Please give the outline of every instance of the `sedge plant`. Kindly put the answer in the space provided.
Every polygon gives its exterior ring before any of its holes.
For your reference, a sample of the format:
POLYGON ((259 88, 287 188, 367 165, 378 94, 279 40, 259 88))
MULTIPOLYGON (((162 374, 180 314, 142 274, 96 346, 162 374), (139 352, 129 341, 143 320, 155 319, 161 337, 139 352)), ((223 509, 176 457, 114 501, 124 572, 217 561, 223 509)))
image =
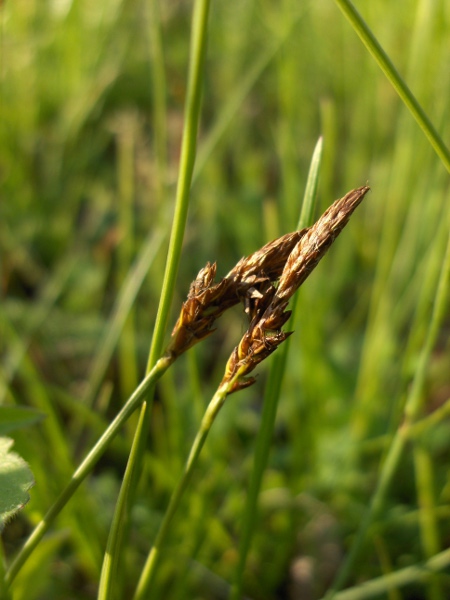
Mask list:
MULTIPOLYGON (((257 254, 254 264, 243 258, 240 269, 234 270, 218 284, 214 283, 215 265, 207 264, 193 284, 176 326, 167 352, 163 352, 163 341, 180 255, 195 157, 209 2, 196 2, 194 21, 190 78, 177 197, 176 217, 171 242, 163 294, 150 356, 148 374, 75 472, 69 484, 36 528, 6 573, 6 586, 10 585, 53 522, 135 410, 145 402, 139 419, 127 469, 119 497, 101 579, 99 597, 112 597, 116 583, 114 567, 119 559, 126 534, 125 524, 132 504, 135 484, 133 473, 142 461, 143 443, 147 435, 149 408, 155 384, 179 356, 210 334, 221 311, 241 302, 250 321, 249 328, 230 358, 224 378, 207 410, 181 479, 176 487, 147 561, 136 595, 143 598, 151 587, 163 546, 205 439, 227 395, 252 383, 251 370, 283 343, 272 362, 281 362, 288 335, 281 330, 287 314, 284 304, 296 287, 305 257, 300 248, 307 248, 308 239, 296 232, 278 239, 274 245, 265 248, 266 257, 277 255, 281 263, 271 272, 270 261, 257 254)), ((420 288, 418 295, 424 314, 434 298, 434 309, 410 392, 406 396, 403 425, 392 437, 386 449, 377 485, 365 519, 330 594, 339 599, 360 599, 386 593, 394 588, 424 580, 449 564, 448 551, 439 552, 438 532, 430 483, 422 474, 433 475, 429 456, 420 443, 420 434, 445 419, 448 412, 448 403, 430 415, 422 418, 424 380, 439 328, 445 319, 445 308, 448 295, 448 252, 443 252, 448 222, 442 218, 435 243, 430 250, 429 263, 424 259, 423 274, 432 273, 434 256, 443 256, 439 285, 434 285, 433 277, 420 288), (341 592, 337 591, 347 583, 371 533, 370 527, 378 518, 406 447, 409 442, 414 443, 414 460, 420 509, 421 539, 426 559, 423 563, 388 574, 365 585, 341 592)), ((446 169, 450 168, 448 149, 428 117, 367 25, 350 2, 338 1, 339 6, 427 137, 446 169)), ((240 593, 253 521, 244 517, 244 531, 241 538, 234 593, 237 598, 240 593)), ((155 110, 160 116, 157 121, 162 129, 157 131, 159 176, 165 167, 164 147, 166 138, 163 94, 156 97, 155 110)), ((113 334, 105 343, 108 348, 92 378, 93 384, 87 395, 93 400, 121 326, 118 321, 113 334)), ((261 55, 243 88, 244 95, 277 50, 276 44, 261 55)), ((156 82, 163 74, 157 19, 152 21, 152 38, 156 69, 152 73, 156 82)), ((259 473, 253 476, 256 484, 245 512, 251 513, 257 498, 259 473)), ((236 109, 233 104, 230 112, 224 111, 223 125, 216 134, 220 137, 236 109)), ((276 395, 277 377, 271 375, 265 396, 276 395)), ((146 262, 160 241, 155 238, 147 248, 146 262)), ((267 446, 266 441, 263 450, 255 469, 263 468, 267 446)), ((430 598, 439 598, 439 589, 430 587, 430 598)), ((314 261, 315 250, 309 245, 310 266, 314 261)), ((152 16, 157 15, 157 2, 152 2, 152 16)), ((141 265, 138 281, 142 280, 145 266, 141 265)), ((130 307, 134 291, 124 304, 130 307)), ((272 405, 267 424, 274 418, 272 405)), ((242 100, 242 93, 235 96, 237 104, 242 100)), ((206 158, 202 155, 202 167, 206 158)))

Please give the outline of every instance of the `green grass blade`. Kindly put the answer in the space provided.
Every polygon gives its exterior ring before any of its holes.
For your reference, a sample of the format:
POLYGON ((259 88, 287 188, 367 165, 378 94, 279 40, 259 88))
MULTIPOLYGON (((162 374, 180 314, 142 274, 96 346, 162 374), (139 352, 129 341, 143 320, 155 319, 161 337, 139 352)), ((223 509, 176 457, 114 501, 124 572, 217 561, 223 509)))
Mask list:
MULTIPOLYGON (((191 183, 195 161, 200 112, 203 77, 203 68, 206 52, 207 26, 210 1, 198 0, 193 8, 191 48, 185 118, 175 210, 162 289, 147 366, 147 372, 151 369, 162 352, 165 332, 179 265, 189 203, 191 183)), ((125 511, 131 504, 137 479, 133 474, 140 471, 139 467, 142 463, 146 436, 149 428, 149 410, 153 397, 154 388, 150 388, 147 402, 143 403, 139 420, 140 426, 136 431, 133 443, 133 451, 130 455, 126 470, 126 478, 121 487, 108 542, 108 547, 114 549, 114 562, 120 551, 120 545, 124 537, 123 528, 126 521, 125 511)), ((106 578, 113 578, 118 572, 110 569, 105 574, 105 589, 111 589, 115 587, 111 581, 106 582, 106 578)))
POLYGON ((126 493, 120 493, 109 535, 101 572, 98 594, 98 600, 107 600, 111 598, 118 597, 120 588, 117 583, 118 575, 120 571, 119 566, 120 548, 126 526, 122 519, 126 519, 127 507, 120 505, 128 500, 128 492, 134 472, 132 467, 134 463, 133 458, 138 448, 137 444, 141 438, 141 430, 144 424, 145 418, 145 414, 141 412, 132 447, 130 454, 130 458, 126 469, 121 488, 126 493))
POLYGON ((297 229, 300 230, 310 225, 313 218, 314 207, 317 193, 317 189, 320 169, 322 161, 323 149, 323 139, 321 136, 317 142, 313 154, 307 180, 305 192, 302 204, 300 217, 297 225, 297 229))
MULTIPOLYGON (((429 360, 447 309, 447 301, 450 283, 450 237, 449 235, 445 255, 443 261, 432 312, 425 341, 422 348, 409 394, 406 401, 402 426, 397 429, 386 455, 380 474, 377 486, 365 515, 362 520, 352 547, 343 564, 335 583, 326 596, 327 600, 335 599, 336 591, 345 585, 357 557, 362 549, 367 537, 370 526, 380 513, 384 503, 388 489, 395 475, 408 440, 408 431, 420 414, 425 379, 429 360)), ((436 239, 436 244, 441 242, 439 234, 436 239)), ((444 220, 443 227, 447 228, 447 224, 444 220)))
POLYGON ((206 52, 207 30, 207 22, 210 2, 205 0, 197 0, 194 9, 192 25, 191 56, 188 78, 188 85, 184 126, 175 209, 166 267, 151 348, 147 368, 151 368, 162 352, 165 332, 179 265, 188 209, 190 189, 195 161, 200 113, 203 76, 203 68, 206 52))
POLYGON ((166 539, 173 518, 180 505, 181 500, 188 485, 198 461, 201 451, 207 438, 213 424, 219 412, 225 401, 229 391, 233 387, 234 380, 232 380, 217 390, 207 407, 203 417, 198 431, 193 443, 183 472, 172 494, 168 507, 166 511, 154 542, 146 561, 135 593, 134 600, 144 600, 151 597, 151 587, 155 576, 161 549, 166 539))
POLYGON ((362 584, 335 594, 334 600, 364 600, 372 598, 379 598, 388 593, 391 589, 400 588, 407 585, 417 584, 428 580, 432 575, 447 568, 450 564, 450 550, 446 549, 433 557, 422 564, 407 567, 375 579, 366 582, 362 584))
POLYGON ((161 359, 150 372, 135 391, 98 441, 74 473, 70 481, 41 521, 35 528, 9 569, 5 578, 6 584, 10 585, 47 530, 84 480, 90 473, 98 461, 102 456, 122 426, 144 400, 149 389, 163 374, 170 365, 170 359, 161 359))
MULTIPOLYGON (((242 521, 242 531, 239 546, 239 558, 230 598, 234 600, 239 600, 242 596, 243 575, 256 521, 258 497, 260 492, 262 479, 267 463, 272 440, 279 397, 286 364, 289 346, 289 340, 283 345, 273 357, 265 392, 260 426, 256 441, 254 461, 242 521)), ((305 227, 311 222, 316 193, 323 147, 323 139, 319 138, 314 151, 309 172, 298 225, 298 230, 305 227)), ((297 301, 297 294, 292 301, 291 306, 293 313, 290 319, 294 320, 297 301)))
POLYGON ((86 393, 84 399, 84 403, 91 407, 94 397, 98 392, 106 371, 130 310, 155 257, 161 246, 164 236, 161 232, 152 232, 143 243, 135 262, 124 281, 114 306, 104 334, 101 338, 90 375, 86 393))
POLYGON ((348 0, 335 0, 337 4, 348 20, 385 75, 428 139, 431 145, 441 160, 448 172, 450 172, 450 152, 423 109, 370 29, 352 3, 348 0))

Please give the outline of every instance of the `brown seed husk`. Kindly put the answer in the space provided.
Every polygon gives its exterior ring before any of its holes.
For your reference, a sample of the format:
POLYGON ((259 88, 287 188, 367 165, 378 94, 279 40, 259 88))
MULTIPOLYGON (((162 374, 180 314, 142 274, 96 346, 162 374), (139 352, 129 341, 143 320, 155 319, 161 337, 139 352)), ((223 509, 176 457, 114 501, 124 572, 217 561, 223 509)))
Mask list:
POLYGON ((173 331, 167 354, 176 357, 210 334, 215 320, 227 309, 242 301, 251 322, 248 330, 228 361, 223 382, 232 380, 238 371, 242 374, 232 391, 251 385, 252 381, 244 376, 275 350, 290 334, 280 331, 291 314, 286 309, 289 299, 312 271, 348 221, 352 213, 369 190, 367 186, 353 190, 332 205, 312 227, 286 234, 270 242, 251 255, 240 260, 236 265, 219 283, 215 284, 216 263, 208 264, 201 270, 192 284, 173 331), (279 279, 278 288, 271 285, 279 279))
POLYGON ((191 284, 187 299, 183 304, 179 317, 173 331, 171 340, 166 352, 173 357, 180 355, 192 346, 212 333, 214 321, 226 310, 242 301, 247 304, 246 312, 250 311, 249 305, 257 305, 262 297, 266 298, 271 287, 270 282, 278 279, 281 273, 287 258, 294 247, 307 230, 307 229, 287 234, 270 242, 251 255, 240 260, 232 270, 218 284, 214 283, 216 272, 216 263, 208 264, 198 273, 197 277, 191 284))
POLYGON ((299 240, 286 261, 277 289, 272 291, 266 303, 262 300, 255 306, 250 326, 228 361, 221 385, 231 381, 237 377, 229 393, 235 392, 254 383, 256 379, 247 376, 257 365, 274 351, 293 332, 282 332, 281 329, 292 313, 285 310, 291 297, 312 271, 345 226, 353 212, 369 190, 367 186, 352 191, 332 205, 313 226, 307 229, 299 240))

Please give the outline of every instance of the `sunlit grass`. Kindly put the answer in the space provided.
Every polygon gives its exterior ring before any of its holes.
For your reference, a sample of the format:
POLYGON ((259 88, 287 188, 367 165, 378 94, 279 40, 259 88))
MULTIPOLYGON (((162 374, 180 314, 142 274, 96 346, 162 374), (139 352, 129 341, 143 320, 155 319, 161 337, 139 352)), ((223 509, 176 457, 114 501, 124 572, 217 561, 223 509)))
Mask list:
MULTIPOLYGON (((316 215, 349 189, 368 183, 372 190, 347 229, 300 292, 267 467, 263 474, 254 531, 243 574, 242 589, 249 598, 297 597, 312 585, 314 598, 322 598, 333 581, 349 587, 371 579, 377 594, 392 593, 392 598, 445 599, 450 593, 444 551, 449 531, 447 466, 449 427, 446 406, 449 382, 448 297, 444 288, 449 224, 448 174, 429 142, 337 6, 347 2, 273 2, 211 3, 196 168, 169 329, 196 273, 208 261, 217 261, 221 277, 241 258, 274 237, 295 229, 315 142, 324 135, 316 215), (423 584, 417 566, 425 560, 437 574, 423 584), (298 565, 310 565, 311 579, 299 577, 298 565), (362 522, 368 524, 355 551, 354 539, 362 522), (367 521, 366 507, 376 505, 367 521), (436 317, 436 300, 444 307, 436 317), (402 448, 392 464, 393 449, 402 448)), ((36 479, 29 504, 2 534, 8 563, 67 484, 74 471, 144 376, 160 296, 175 198, 187 80, 191 8, 184 4, 116 0, 112 3, 21 1, 1 5, 0 243, 2 280, 0 393, 2 402, 36 407, 48 415, 42 424, 14 433, 15 449, 28 461, 36 479)), ((174 521, 154 580, 154 598, 226 598, 236 578, 246 498, 270 365, 261 365, 257 385, 229 398, 210 433, 189 490, 174 521)), ((225 361, 245 329, 245 320, 237 309, 223 319, 214 335, 183 357, 161 378, 150 417, 148 444, 115 575, 117 598, 131 596, 207 403, 221 379, 225 361)), ((14 598, 96 597, 105 547, 137 421, 132 416, 93 473, 61 513, 13 582, 14 598)), ((444 2, 408 1, 399 5, 360 2, 357 8, 444 141, 448 140, 449 46, 450 15, 444 2)), ((370 598, 361 585, 335 598, 370 598)))

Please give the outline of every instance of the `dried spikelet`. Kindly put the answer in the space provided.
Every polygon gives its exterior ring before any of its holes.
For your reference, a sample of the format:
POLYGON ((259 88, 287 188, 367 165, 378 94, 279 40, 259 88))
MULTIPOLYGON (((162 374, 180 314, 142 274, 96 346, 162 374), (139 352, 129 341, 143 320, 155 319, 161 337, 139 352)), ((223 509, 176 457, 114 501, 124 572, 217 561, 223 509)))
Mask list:
POLYGON ((176 357, 210 334, 215 320, 226 310, 242 301, 246 304, 246 312, 250 313, 250 307, 259 305, 260 299, 268 297, 271 282, 279 278, 287 258, 292 250, 307 230, 290 233, 270 242, 251 255, 240 260, 232 270, 219 283, 214 284, 216 272, 216 263, 212 264, 208 263, 198 274, 196 279, 191 284, 187 299, 183 304, 179 317, 175 325, 170 343, 166 353, 176 357))
POLYGON ((285 310, 291 297, 315 267, 347 223, 352 213, 370 188, 363 187, 350 192, 343 198, 335 202, 322 216, 318 221, 303 234, 287 259, 277 289, 272 291, 254 307, 251 325, 228 360, 222 385, 235 380, 229 394, 254 384, 255 379, 247 376, 259 363, 270 355, 293 332, 284 332, 280 330, 292 314, 285 310))
POLYGON ((240 375, 228 392, 231 393, 238 391, 255 383, 255 378, 247 376, 256 366, 274 352, 278 346, 293 333, 280 331, 282 327, 289 318, 291 313, 290 311, 277 310, 276 313, 271 314, 269 319, 262 318, 258 320, 254 320, 242 338, 239 344, 233 351, 227 363, 224 376, 221 385, 231 381, 238 375, 240 375), (275 326, 276 330, 270 329, 275 326))
POLYGON ((365 186, 348 192, 342 199, 334 202, 325 212, 314 225, 309 228, 306 233, 299 241, 289 256, 282 272, 276 294, 276 303, 289 299, 316 266, 347 223, 352 213, 361 202, 370 188, 365 186))
POLYGON ((172 333, 172 338, 166 353, 174 357, 179 355, 196 343, 211 334, 214 321, 221 312, 222 301, 227 283, 224 279, 218 284, 214 284, 217 265, 209 263, 198 273, 197 277, 191 284, 187 299, 183 304, 179 316, 172 333))
MULTIPOLYGON (((348 193, 344 198, 335 202, 312 227, 287 234, 270 242, 249 256, 242 259, 235 266, 219 283, 215 284, 216 264, 208 264, 201 270, 191 286, 173 331, 167 354, 176 357, 210 334, 215 321, 224 311, 242 301, 251 323, 248 333, 250 341, 238 347, 235 362, 242 363, 246 346, 254 358, 249 362, 255 365, 272 352, 288 335, 278 333, 270 335, 271 339, 267 343, 267 333, 278 331, 290 315, 284 311, 291 296, 311 272, 347 222, 351 214, 370 188, 363 187, 348 193), (271 285, 280 278, 277 290, 271 285), (264 349, 260 346, 264 340, 264 349)), ((237 372, 230 365, 228 372, 237 372)))
POLYGON ((288 257, 292 250, 301 238, 307 232, 307 228, 302 230, 286 234, 268 243, 258 250, 249 256, 241 259, 227 275, 225 278, 236 281, 247 281, 253 276, 259 277, 263 274, 268 280, 273 281, 278 279, 288 257))

